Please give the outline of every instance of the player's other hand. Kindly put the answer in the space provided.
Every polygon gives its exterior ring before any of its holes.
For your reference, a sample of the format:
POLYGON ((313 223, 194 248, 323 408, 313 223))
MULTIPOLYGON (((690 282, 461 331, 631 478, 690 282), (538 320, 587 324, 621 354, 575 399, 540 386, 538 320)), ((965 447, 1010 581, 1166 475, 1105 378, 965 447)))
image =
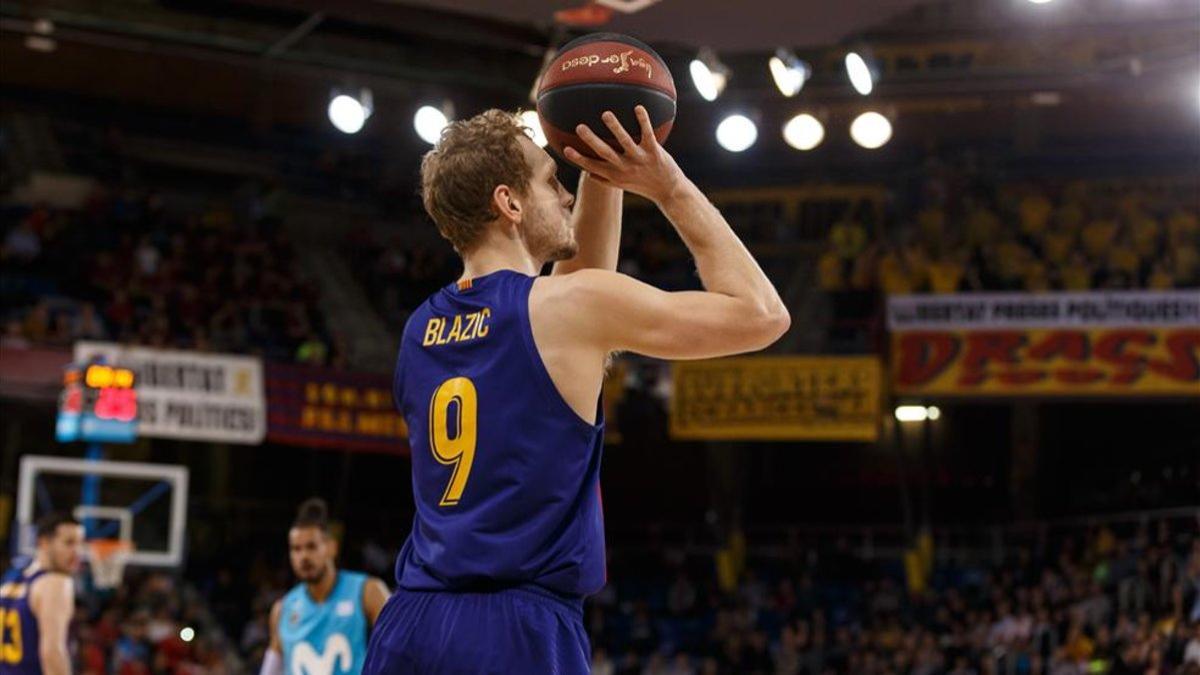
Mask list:
POLYGON ((576 133, 600 159, 588 158, 569 146, 564 149, 567 159, 605 183, 640 195, 656 203, 661 203, 678 190, 685 182, 686 178, 674 160, 657 141, 646 109, 639 105, 635 109, 641 132, 641 142, 636 144, 611 111, 604 112, 601 119, 614 136, 622 151, 618 152, 583 123, 577 126, 576 133))

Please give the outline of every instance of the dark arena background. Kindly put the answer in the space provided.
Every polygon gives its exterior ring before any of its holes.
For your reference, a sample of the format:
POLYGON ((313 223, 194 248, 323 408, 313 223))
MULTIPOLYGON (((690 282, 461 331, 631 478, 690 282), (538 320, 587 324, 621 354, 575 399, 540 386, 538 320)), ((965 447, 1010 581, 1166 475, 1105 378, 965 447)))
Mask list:
MULTIPOLYGON (((567 41, 596 30, 627 33, 654 47, 671 69, 679 94, 677 121, 665 147, 723 213, 781 292, 793 320, 787 335, 761 355, 676 364, 621 354, 605 382, 606 442, 602 473, 609 583, 584 608, 595 674, 1044 675, 1200 673, 1200 6, 1195 0, 570 0, 110 0, 0 1, 0 320, 0 521, 5 569, 33 551, 32 523, 46 510, 71 509, 87 526, 89 563, 79 578, 69 645, 76 673, 258 673, 268 639, 267 610, 293 583, 286 536, 299 502, 316 495, 328 501, 343 565, 393 582, 392 564, 414 521, 407 428, 392 406, 391 376, 400 331, 413 308, 461 274, 460 261, 424 212, 418 193, 420 160, 446 122, 493 108, 531 110, 539 71, 567 41)), ((644 199, 626 196, 619 270, 667 290, 700 289, 694 263, 668 222, 644 199)), ((559 177, 572 190, 578 173, 563 161, 559 177)))

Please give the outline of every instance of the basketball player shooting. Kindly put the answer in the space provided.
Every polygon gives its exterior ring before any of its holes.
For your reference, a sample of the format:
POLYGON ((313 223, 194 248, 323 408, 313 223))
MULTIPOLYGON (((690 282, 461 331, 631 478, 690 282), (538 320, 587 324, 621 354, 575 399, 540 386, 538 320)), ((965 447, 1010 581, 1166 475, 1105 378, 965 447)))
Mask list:
POLYGON ((790 317, 776 290, 729 225, 656 140, 647 110, 636 107, 641 140, 635 142, 610 111, 601 117, 621 150, 617 152, 583 124, 575 131, 599 159, 567 149, 567 158, 584 169, 576 201, 556 179, 556 161, 533 143, 515 116, 495 109, 450 125, 421 164, 423 203, 438 228, 463 258, 463 277, 432 295, 411 316, 403 332, 394 383, 396 400, 409 426, 416 514, 411 533, 395 564, 398 589, 386 604, 370 640, 365 673, 587 673, 591 653, 582 620, 583 599, 605 584, 605 551, 599 479, 604 421, 599 400, 607 359, 613 352, 628 351, 664 359, 699 359, 762 350, 788 329, 790 317), (667 292, 616 272, 622 193, 625 189, 651 200, 666 215, 694 257, 705 291, 667 292), (555 262, 551 276, 538 276, 546 262, 555 262))
POLYGON ((84 527, 77 521, 66 514, 52 513, 43 517, 36 525, 36 554, 32 562, 23 569, 10 569, 0 581, 0 675, 70 675, 71 661, 68 649, 68 631, 75 605, 73 576, 80 568, 83 557, 84 527))
POLYGON ((338 569, 336 565, 337 542, 329 530, 327 507, 322 499, 310 499, 303 503, 288 534, 289 558, 293 572, 300 582, 285 596, 273 605, 269 618, 270 642, 260 671, 261 675, 358 675, 362 670, 368 636, 389 593, 380 579, 359 573, 338 569))

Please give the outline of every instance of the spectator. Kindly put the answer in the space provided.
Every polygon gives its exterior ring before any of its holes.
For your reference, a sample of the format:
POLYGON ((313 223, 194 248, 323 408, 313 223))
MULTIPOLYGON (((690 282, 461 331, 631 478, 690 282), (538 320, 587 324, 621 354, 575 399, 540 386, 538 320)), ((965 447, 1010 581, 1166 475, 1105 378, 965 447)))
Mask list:
POLYGON ((296 362, 303 364, 318 366, 325 365, 328 355, 328 349, 325 343, 318 338, 315 334, 310 333, 306 339, 301 343, 297 349, 295 357, 296 362))
POLYGON ((966 270, 965 261, 965 253, 947 253, 929 263, 928 272, 930 290, 934 293, 954 293, 963 287, 966 270))
POLYGON ((76 340, 105 340, 109 336, 93 304, 89 303, 84 303, 75 318, 70 329, 70 334, 72 342, 76 340))
POLYGON ((42 249, 41 239, 34 228, 33 215, 23 220, 14 229, 10 230, 4 241, 3 258, 20 264, 32 262, 40 256, 42 249))
POLYGON ((1085 253, 1095 260, 1104 260, 1109 254, 1114 244, 1118 229, 1116 221, 1109 219, 1098 218, 1093 220, 1084 227, 1081 237, 1085 253))
POLYGON ((836 250, 831 248, 823 253, 818 260, 817 267, 818 284, 821 289, 828 292, 835 292, 845 290, 846 286, 844 269, 845 263, 836 250))
POLYGON ((1053 208, 1051 203, 1043 194, 1032 192, 1021 199, 1019 206, 1020 232, 1031 241, 1041 239, 1046 231, 1053 208))
POLYGON ((843 260, 851 260, 862 252, 867 244, 867 234, 865 228, 859 223, 852 220, 842 220, 835 224, 830 230, 830 241, 834 249, 843 260))
POLYGON ((614 675, 616 671, 615 665, 609 657, 606 650, 602 647, 596 647, 593 651, 593 656, 591 664, 591 671, 592 675, 614 675))
POLYGON ((1063 289, 1073 291, 1083 291, 1091 289, 1093 285, 1094 273, 1083 252, 1075 251, 1068 262, 1061 272, 1061 281, 1063 289))
POLYGON ((26 349, 31 346, 31 342, 25 335, 21 321, 17 319, 9 319, 5 324, 5 330, 2 338, 0 338, 0 345, 6 348, 21 349, 26 349))
POLYGON ((36 304, 28 314, 25 319, 22 332, 25 337, 34 343, 45 343, 49 341, 52 335, 53 327, 52 323, 53 319, 48 305, 44 300, 36 304))

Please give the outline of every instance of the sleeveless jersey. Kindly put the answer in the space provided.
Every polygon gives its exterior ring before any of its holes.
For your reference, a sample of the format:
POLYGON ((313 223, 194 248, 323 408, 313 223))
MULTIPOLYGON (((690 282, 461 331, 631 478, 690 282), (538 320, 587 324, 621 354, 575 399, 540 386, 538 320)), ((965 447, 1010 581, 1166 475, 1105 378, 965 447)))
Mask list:
POLYGON ((303 583, 297 585, 282 600, 278 629, 284 659, 284 675, 358 675, 362 670, 367 648, 368 625, 362 602, 364 584, 367 578, 364 574, 339 570, 336 582, 329 596, 321 603, 314 602, 303 583))
POLYGON ((38 570, 26 576, 26 568, 9 570, 0 581, 0 675, 41 675, 42 671, 39 652, 39 626, 29 602, 32 585, 40 577, 46 574, 46 570, 38 570))
POLYGON ((510 270, 504 270, 452 284, 435 293, 411 315, 403 333, 394 382, 394 397, 409 429, 415 513, 411 534, 399 554, 396 567, 397 585, 410 590, 482 591, 531 584, 574 598, 597 592, 605 583, 605 552, 599 478, 603 439, 603 417, 598 405, 596 424, 588 424, 560 396, 536 348, 529 321, 529 292, 536 278, 510 270))

